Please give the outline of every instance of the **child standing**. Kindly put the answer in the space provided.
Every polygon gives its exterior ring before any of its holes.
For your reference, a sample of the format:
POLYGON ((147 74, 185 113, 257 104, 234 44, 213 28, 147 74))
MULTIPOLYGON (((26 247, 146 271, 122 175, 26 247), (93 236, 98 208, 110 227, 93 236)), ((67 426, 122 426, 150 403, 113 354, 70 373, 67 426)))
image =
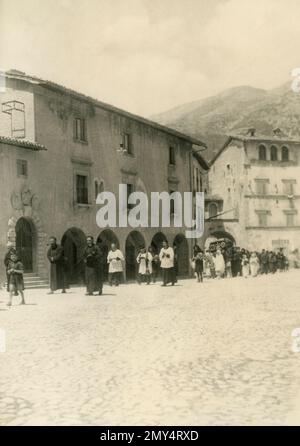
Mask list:
POLYGON ((204 258, 203 253, 204 252, 200 251, 194 255, 193 260, 195 264, 195 272, 197 276, 197 281, 199 282, 203 282, 203 276, 204 262, 204 258))
POLYGON ((10 257, 7 263, 7 278, 8 276, 7 288, 9 292, 9 301, 7 305, 10 306, 12 305, 12 298, 15 293, 18 292, 20 293, 22 299, 21 304, 25 304, 24 293, 24 283, 23 276, 24 268, 22 262, 18 258, 17 253, 13 252, 10 257))

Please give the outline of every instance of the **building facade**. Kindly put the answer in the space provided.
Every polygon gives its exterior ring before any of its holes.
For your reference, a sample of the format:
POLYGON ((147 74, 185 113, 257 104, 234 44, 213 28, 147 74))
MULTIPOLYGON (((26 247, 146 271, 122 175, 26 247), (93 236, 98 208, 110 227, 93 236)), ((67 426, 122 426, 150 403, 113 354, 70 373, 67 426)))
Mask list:
MULTIPOLYGON (((150 192, 192 191, 193 185, 192 172, 195 147, 206 147, 202 142, 160 125, 50 82, 31 77, 16 71, 5 72, 5 88, 1 95, 0 127, 1 187, 4 192, 1 196, 0 252, 3 259, 8 240, 19 249, 27 272, 33 272, 44 278, 48 277, 47 244, 49 236, 54 235, 64 247, 72 283, 82 280, 83 270, 82 258, 86 235, 92 235, 105 251, 114 240, 126 256, 126 276, 128 280, 135 278, 137 249, 142 245, 151 246, 157 250, 164 239, 177 248, 180 274, 189 273, 189 257, 193 241, 185 238, 184 228, 165 227, 145 228, 118 227, 114 228, 99 228, 96 223, 96 215, 99 208, 95 200, 100 191, 112 191, 118 196, 119 184, 125 184, 128 192, 143 191, 150 197, 150 192)), ((209 168, 203 160, 204 170, 209 168)))
POLYGON ((250 250, 260 250, 264 248, 270 250, 283 248, 287 254, 300 247, 300 141, 286 137, 279 129, 275 129, 272 136, 257 136, 255 129, 250 129, 245 136, 230 136, 224 146, 212 161, 209 176, 209 193, 207 197, 206 204, 209 219, 207 227, 211 226, 211 237, 228 237, 238 245, 250 250))

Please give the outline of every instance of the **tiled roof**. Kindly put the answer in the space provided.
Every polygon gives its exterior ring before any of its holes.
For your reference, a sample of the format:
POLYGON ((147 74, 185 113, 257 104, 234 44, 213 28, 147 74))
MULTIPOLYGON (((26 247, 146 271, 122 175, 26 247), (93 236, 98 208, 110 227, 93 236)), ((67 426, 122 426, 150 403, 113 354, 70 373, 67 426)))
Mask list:
POLYGON ((35 84, 73 96, 79 100, 84 101, 99 107, 116 113, 142 123, 156 129, 169 134, 198 146, 206 147, 206 144, 199 140, 153 121, 123 110, 111 105, 98 100, 55 83, 51 81, 43 80, 37 77, 27 75, 24 73, 17 70, 10 70, 3 73, 6 77, 16 79, 23 80, 35 84))
POLYGON ((34 142, 22 139, 13 138, 4 136, 0 136, 0 143, 9 144, 7 145, 12 145, 29 149, 37 151, 42 150, 47 150, 45 146, 34 142))

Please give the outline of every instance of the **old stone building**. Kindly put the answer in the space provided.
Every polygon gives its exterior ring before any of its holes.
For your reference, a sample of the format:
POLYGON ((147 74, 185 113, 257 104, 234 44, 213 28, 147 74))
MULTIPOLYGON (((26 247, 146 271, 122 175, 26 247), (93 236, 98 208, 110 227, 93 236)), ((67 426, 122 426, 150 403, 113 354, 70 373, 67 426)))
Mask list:
MULTIPOLYGON (((86 235, 92 234, 105 251, 113 240, 117 243, 126 256, 126 279, 134 279, 136 271, 136 256, 138 247, 144 244, 159 249, 163 239, 167 239, 171 245, 175 244, 178 252, 179 273, 186 274, 189 268, 189 257, 193 241, 185 239, 184 228, 99 228, 96 223, 96 214, 99 208, 95 201, 98 193, 105 190, 118 194, 119 184, 127 184, 127 191, 145 191, 148 195, 153 191, 175 191, 184 192, 193 190, 193 166, 197 147, 206 147, 202 142, 173 130, 55 84, 12 70, 4 74, 5 86, 1 94, 0 131, 0 174, 1 188, 0 257, 4 256, 7 242, 11 241, 19 250, 27 273, 47 279, 49 265, 46 256, 48 236, 55 235, 64 246, 71 278, 74 283, 81 280, 83 269, 82 257, 86 235)), ((197 162, 201 161, 200 169, 205 173, 209 168, 198 152, 197 162)))
POLYGON ((251 250, 259 250, 263 248, 271 250, 282 247, 288 253, 300 247, 300 141, 286 137, 279 129, 275 129, 270 136, 257 135, 255 129, 250 129, 245 136, 230 136, 223 147, 212 161, 209 176, 209 191, 206 201, 207 217, 211 218, 207 223, 207 231, 211 237, 227 237, 239 245, 251 250))

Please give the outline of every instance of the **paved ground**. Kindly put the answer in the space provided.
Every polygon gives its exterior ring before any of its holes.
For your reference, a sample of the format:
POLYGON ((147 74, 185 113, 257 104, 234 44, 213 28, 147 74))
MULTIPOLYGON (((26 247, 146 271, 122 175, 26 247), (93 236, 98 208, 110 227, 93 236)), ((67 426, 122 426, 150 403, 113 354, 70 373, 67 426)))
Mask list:
POLYGON ((60 425, 161 425, 300 424, 300 353, 294 353, 291 348, 293 328, 300 327, 300 270, 247 280, 242 278, 210 281, 200 284, 192 280, 184 280, 175 287, 162 288, 158 285, 124 285, 117 288, 105 287, 105 295, 101 297, 86 297, 82 288, 72 289, 69 294, 48 296, 43 289, 27 293, 28 306, 15 305, 8 311, 5 306, 6 292, 0 292, 0 328, 6 329, 7 351, 0 354, 0 425, 31 425, 35 424, 60 425))

